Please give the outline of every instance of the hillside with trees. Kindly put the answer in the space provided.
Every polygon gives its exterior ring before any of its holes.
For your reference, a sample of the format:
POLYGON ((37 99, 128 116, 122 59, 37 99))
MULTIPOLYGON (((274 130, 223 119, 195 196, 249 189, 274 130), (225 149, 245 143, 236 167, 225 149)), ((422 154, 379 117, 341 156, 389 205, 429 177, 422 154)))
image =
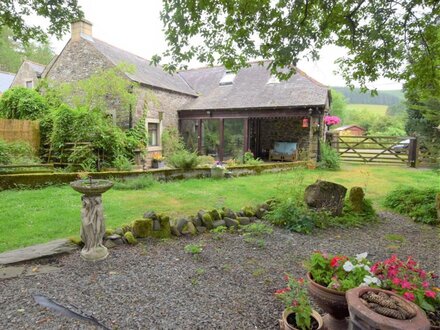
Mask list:
POLYGON ((347 87, 331 87, 335 90, 343 94, 346 99, 348 103, 359 104, 373 104, 386 105, 391 106, 400 103, 404 98, 403 92, 400 90, 377 90, 378 95, 371 96, 371 93, 361 93, 360 89, 356 88, 352 90, 347 87))

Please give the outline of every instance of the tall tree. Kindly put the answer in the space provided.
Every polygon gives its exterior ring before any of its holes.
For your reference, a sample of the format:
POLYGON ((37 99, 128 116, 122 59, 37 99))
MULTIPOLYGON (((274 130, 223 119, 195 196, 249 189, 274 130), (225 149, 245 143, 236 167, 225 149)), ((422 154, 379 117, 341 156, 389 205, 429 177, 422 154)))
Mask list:
POLYGON ((28 42, 26 45, 19 41, 15 41, 11 30, 7 28, 0 30, 0 71, 17 72, 23 60, 29 60, 43 64, 47 64, 52 60, 54 53, 47 42, 28 42))
POLYGON ((15 37, 27 44, 30 40, 46 41, 48 34, 60 37, 67 32, 71 22, 76 19, 81 18, 83 15, 77 0, 2 0, 0 3, 0 31, 9 26, 15 37), (50 23, 49 28, 45 29, 40 25, 28 24, 30 16, 38 16, 48 19, 50 23))
MULTIPOLYGON (((276 74, 280 68, 294 66, 300 58, 318 59, 320 49, 326 45, 336 45, 348 49, 348 55, 338 60, 340 71, 349 86, 356 80, 365 91, 367 81, 374 81, 382 76, 393 79, 401 79, 405 77, 405 65, 412 48, 419 47, 422 53, 430 55, 425 42, 426 32, 429 27, 437 25, 440 12, 440 4, 438 0, 263 0, 256 1, 238 0, 207 1, 203 0, 164 0, 161 18, 164 24, 168 48, 164 55, 171 57, 171 62, 166 68, 172 71, 179 67, 178 63, 187 62, 194 58, 201 62, 212 64, 218 62, 233 70, 246 66, 247 61, 252 58, 266 58, 273 59, 271 70, 276 74)), ((161 57, 155 56, 153 62, 159 62, 161 57)))

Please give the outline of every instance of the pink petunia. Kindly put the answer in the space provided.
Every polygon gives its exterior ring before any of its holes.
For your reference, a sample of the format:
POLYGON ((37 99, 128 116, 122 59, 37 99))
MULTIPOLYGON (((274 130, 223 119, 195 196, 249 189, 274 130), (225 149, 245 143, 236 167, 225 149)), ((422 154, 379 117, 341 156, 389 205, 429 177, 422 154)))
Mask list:
POLYGON ((397 278, 393 278, 392 281, 392 282, 394 285, 398 285, 402 282, 401 281, 400 279, 396 277, 397 278))
POLYGON ((414 301, 415 299, 415 295, 412 293, 410 292, 406 292, 403 294, 404 298, 405 298, 410 301, 414 301))
POLYGON ((428 290, 426 291, 425 292, 425 296, 429 298, 435 298, 436 296, 436 292, 428 290))
POLYGON ((411 283, 406 280, 403 280, 401 284, 401 287, 405 289, 411 289, 411 283))
POLYGON ((427 281, 423 281, 425 282, 422 282, 422 287, 424 288, 428 288, 430 286, 428 282, 427 281))

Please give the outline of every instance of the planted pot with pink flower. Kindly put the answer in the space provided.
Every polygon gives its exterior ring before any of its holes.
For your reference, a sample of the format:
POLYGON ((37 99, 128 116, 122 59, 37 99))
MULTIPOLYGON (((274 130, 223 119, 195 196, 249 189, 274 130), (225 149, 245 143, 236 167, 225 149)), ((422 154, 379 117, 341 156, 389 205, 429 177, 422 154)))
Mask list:
POLYGON ((342 255, 334 255, 318 252, 312 254, 306 265, 309 272, 307 276, 309 280, 309 293, 317 304, 328 314, 323 317, 325 327, 328 329, 344 329, 348 327, 348 323, 346 319, 349 315, 347 301, 345 295, 347 290, 358 287, 362 285, 371 286, 380 285, 380 280, 371 273, 370 266, 370 262, 367 258, 367 253, 359 254, 353 257, 342 255))
POLYGON ((400 259, 394 254, 388 259, 375 263, 371 268, 372 272, 380 279, 382 288, 393 292, 414 303, 424 310, 431 324, 431 329, 440 329, 440 290, 431 283, 436 276, 431 272, 422 269, 418 263, 410 256, 404 260, 400 259))
POLYGON ((287 286, 284 288, 276 291, 275 294, 284 303, 285 307, 281 320, 279 320, 281 330, 290 330, 294 329, 305 330, 313 330, 322 329, 323 323, 321 316, 317 312, 313 310, 307 293, 307 283, 301 278, 296 280, 293 276, 286 275, 285 278, 287 282, 287 286))

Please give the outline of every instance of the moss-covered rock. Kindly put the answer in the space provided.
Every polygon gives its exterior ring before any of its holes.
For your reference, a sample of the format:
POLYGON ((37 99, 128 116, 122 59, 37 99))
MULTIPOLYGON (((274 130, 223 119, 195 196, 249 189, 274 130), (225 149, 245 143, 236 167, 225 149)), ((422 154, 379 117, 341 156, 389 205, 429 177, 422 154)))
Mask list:
POLYGON ((153 228, 153 220, 149 219, 139 219, 132 222, 132 232, 135 237, 139 238, 143 238, 152 236, 153 228))
POLYGON ((217 228, 222 226, 226 226, 226 224, 224 220, 217 220, 213 222, 213 223, 214 228, 217 228))
POLYGON ((221 216, 220 212, 217 210, 215 209, 209 212, 213 221, 221 220, 222 217, 221 216))
POLYGON ((124 234, 129 231, 132 231, 132 226, 129 224, 125 224, 121 226, 123 233, 124 234))
POLYGON ((124 234, 124 238, 126 239, 127 243, 133 245, 137 244, 137 241, 135 237, 131 231, 129 231, 124 234))
POLYGON ((189 221, 188 221, 182 230, 182 234, 194 236, 197 235, 197 230, 193 223, 189 221))
POLYGON ((159 218, 160 226, 160 230, 158 231, 152 231, 151 236, 155 238, 161 238, 159 239, 170 238, 171 236, 171 232, 170 217, 166 215, 161 215, 157 218, 159 218))
POLYGON ((225 216, 225 214, 223 210, 219 210, 219 213, 222 220, 225 216))
POLYGON ((224 211, 224 217, 227 217, 232 219, 236 219, 237 215, 236 214, 232 209, 228 208, 224 208, 223 213, 224 211))
POLYGON ((114 230, 114 234, 116 234, 122 236, 124 235, 124 230, 121 228, 119 227, 114 230))
POLYGON ((79 236, 71 236, 73 237, 69 237, 69 241, 76 245, 81 246, 85 245, 84 244, 79 236))
POLYGON ((209 213, 205 213, 204 215, 203 213, 202 221, 203 225, 209 230, 214 228, 213 225, 213 220, 210 214, 209 213))
POLYGON ((364 208, 364 197, 365 195, 363 189, 360 187, 352 187, 349 194, 349 199, 351 206, 352 211, 358 213, 359 213, 363 212, 364 208))
POLYGON ((242 209, 243 214, 247 217, 253 217, 255 216, 255 212, 254 208, 250 206, 247 206, 243 208, 242 209))
POLYGON ((252 222, 251 221, 249 217, 237 217, 237 219, 236 219, 240 224, 241 225, 248 225, 252 222))
POLYGON ((202 226, 202 220, 197 216, 189 216, 188 219, 190 221, 197 227, 198 226, 202 226))
POLYGON ((106 238, 108 236, 110 236, 115 232, 111 229, 107 229, 106 228, 105 233, 106 238))
POLYGON ((233 227, 237 229, 238 228, 240 224, 238 220, 226 217, 222 220, 224 220, 226 225, 228 228, 233 227))
POLYGON ((172 235, 178 237, 182 236, 181 235, 180 231, 179 231, 175 225, 170 225, 170 230, 172 235))

